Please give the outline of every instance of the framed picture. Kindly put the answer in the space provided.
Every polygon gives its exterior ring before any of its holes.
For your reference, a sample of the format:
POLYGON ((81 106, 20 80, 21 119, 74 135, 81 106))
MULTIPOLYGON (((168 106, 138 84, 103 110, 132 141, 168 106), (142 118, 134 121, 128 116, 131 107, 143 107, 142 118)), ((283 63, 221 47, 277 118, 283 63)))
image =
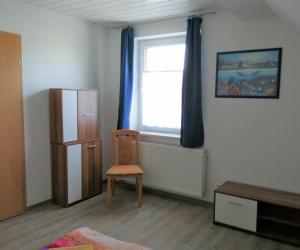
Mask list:
POLYGON ((215 92, 215 97, 246 98, 271 98, 275 99, 279 98, 280 82, 281 66, 282 48, 273 48, 271 49, 247 50, 243 51, 221 52, 217 53, 216 85, 215 92))

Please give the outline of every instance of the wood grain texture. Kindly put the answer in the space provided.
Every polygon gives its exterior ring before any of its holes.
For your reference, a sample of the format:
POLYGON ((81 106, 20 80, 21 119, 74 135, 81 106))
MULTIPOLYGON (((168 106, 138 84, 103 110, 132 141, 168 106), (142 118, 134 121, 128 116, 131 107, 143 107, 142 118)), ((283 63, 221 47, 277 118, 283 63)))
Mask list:
POLYGON ((138 197, 138 206, 141 207, 142 205, 142 181, 143 175, 141 174, 142 175, 138 175, 136 178, 137 193, 138 197))
POLYGON ((223 184, 216 189, 216 192, 221 193, 232 195, 264 202, 293 208, 300 209, 300 194, 296 194, 262 187, 234 182, 228 181, 223 184))
POLYGON ((97 91, 93 91, 79 90, 78 93, 78 139, 81 140, 95 139, 98 135, 97 109, 97 91))
POLYGON ((215 196, 215 223, 227 224, 229 226, 234 226, 238 228, 246 229, 256 233, 259 235, 272 238, 300 246, 300 211, 299 207, 300 203, 300 195, 251 185, 228 181, 216 189, 215 196), (237 222, 236 218, 247 207, 242 203, 245 201, 250 202, 254 202, 256 208, 254 219, 249 210, 247 214, 250 215, 246 218, 240 218, 237 222), (237 203, 240 207, 231 207, 231 211, 225 209, 227 203, 221 204, 217 198, 221 194, 229 197, 228 202, 233 199, 238 199, 237 203), (235 216, 228 220, 228 219, 235 208, 235 216), (255 230, 250 226, 255 220, 255 230), (216 215, 222 213, 223 213, 224 219, 216 215), (249 219, 247 226, 243 225, 249 219), (236 198, 237 196, 242 198, 236 198))
POLYGON ((101 139, 99 138, 95 138, 93 139, 85 140, 81 140, 68 142, 62 143, 65 145, 73 145, 81 143, 92 142, 96 140, 100 140, 101 142, 101 139))
POLYGON ((124 129, 120 130, 114 130, 111 132, 112 146, 112 165, 116 165, 135 164, 140 165, 140 134, 138 131, 132 130, 127 130, 124 129))
MULTIPOLYGON (((78 90, 78 101, 77 105, 78 111, 77 115, 78 129, 78 141, 82 141, 94 139, 97 139, 98 132, 97 111, 97 90, 78 90)), ((62 91, 68 89, 49 89, 49 101, 50 121, 50 125, 51 143, 64 143, 63 118, 63 114, 62 91)))
MULTIPOLYGON (((86 199, 102 192, 102 160, 101 140, 94 140, 78 143, 77 144, 81 144, 82 150, 82 179, 83 183, 82 187, 83 195, 82 199, 86 199)), ((67 147, 71 145, 75 145, 76 143, 72 143, 68 144, 51 144, 52 158, 52 195, 53 203, 64 207, 68 207, 68 192, 67 163, 67 147)))
POLYGON ((99 140, 94 140, 96 141, 85 142, 87 143, 82 143, 82 169, 83 177, 82 175, 83 185, 83 197, 84 199, 95 195, 101 193, 102 189, 102 182, 101 149, 101 141, 99 140))
POLYGON ((26 203, 25 174, 24 132, 23 103, 22 75, 21 54, 21 36, 14 34, 4 32, 0 32, 0 114, 1 118, 0 123, 0 160, 1 164, 0 171, 0 220, 8 218, 24 212, 26 203))
POLYGON ((130 136, 120 136, 117 138, 118 142, 118 151, 119 161, 119 165, 131 164, 134 162, 133 159, 132 148, 133 138, 130 136))
POLYGON ((102 194, 73 206, 65 209, 49 203, 30 209, 23 215, 4 221, 0 223, 0 249, 19 250, 37 250, 66 233, 83 226, 87 226, 94 230, 120 240, 134 242, 151 248, 155 250, 258 250, 295 250, 299 248, 277 242, 239 231, 224 227, 213 225, 212 220, 214 208, 147 194, 143 193, 143 204, 142 208, 137 208, 135 202, 135 191, 128 191, 118 187, 114 199, 115 206, 111 209, 106 209, 106 195, 102 194))
POLYGON ((62 90, 60 89, 49 89, 49 104, 50 124, 50 133, 51 143, 63 143, 63 132, 62 103, 62 90))
POLYGON ((115 166, 111 166, 107 172, 107 175, 116 175, 122 177, 120 176, 129 175, 134 175, 143 174, 144 172, 141 168, 140 166, 136 165, 113 165, 115 166))
POLYGON ((110 167, 106 173, 107 175, 107 205, 110 209, 112 206, 112 197, 115 192, 115 180, 118 178, 127 177, 136 178, 136 190, 138 197, 138 207, 141 207, 142 203, 142 177, 144 173, 140 165, 140 147, 139 138, 140 132, 133 130, 124 130, 114 130, 111 132, 112 140, 112 162, 114 165, 110 167), (118 150, 115 150, 117 146, 118 150))
POLYGON ((63 96, 62 91, 67 89, 49 89, 50 128, 51 133, 52 153, 52 179, 53 201, 56 204, 67 207, 68 200, 67 157, 67 147, 71 145, 82 144, 82 161, 81 163, 83 172, 82 179, 83 183, 82 187, 83 195, 83 200, 101 192, 102 172, 101 141, 97 137, 97 90, 76 90, 77 104, 77 111, 75 117, 78 129, 78 137, 76 141, 71 141, 64 143, 63 118, 63 96), (90 147, 95 144, 95 148, 90 147))
POLYGON ((67 155, 66 146, 61 144, 52 144, 51 146, 52 162, 52 195, 53 203, 62 206, 66 207, 67 205, 67 172, 67 155))

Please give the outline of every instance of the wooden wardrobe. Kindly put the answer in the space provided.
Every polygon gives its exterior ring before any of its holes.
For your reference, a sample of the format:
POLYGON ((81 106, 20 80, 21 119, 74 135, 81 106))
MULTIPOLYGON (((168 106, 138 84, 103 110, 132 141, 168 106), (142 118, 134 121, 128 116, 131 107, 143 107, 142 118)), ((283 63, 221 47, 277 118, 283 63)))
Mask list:
POLYGON ((0 117, 0 168, 0 221, 7 218, 15 216, 24 212, 26 204, 25 187, 25 167, 24 144, 23 98, 22 83, 21 48, 21 36, 14 34, 4 32, 0 32, 0 117))
POLYGON ((102 176, 101 141, 98 137, 97 126, 97 90, 92 90, 49 89, 49 95, 50 117, 51 140, 52 162, 52 183, 53 203, 66 207, 81 200, 86 199, 102 192, 102 176))

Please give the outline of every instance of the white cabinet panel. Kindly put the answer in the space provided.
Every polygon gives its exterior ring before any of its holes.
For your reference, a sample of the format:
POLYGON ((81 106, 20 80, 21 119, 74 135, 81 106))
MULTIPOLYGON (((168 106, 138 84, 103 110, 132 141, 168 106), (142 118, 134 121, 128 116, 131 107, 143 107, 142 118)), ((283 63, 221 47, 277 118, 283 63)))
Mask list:
POLYGON ((77 116, 77 91, 75 90, 62 90, 62 100, 63 130, 63 141, 66 142, 70 141, 74 141, 78 139, 77 116))
POLYGON ((77 145, 73 145, 67 146, 67 165, 68 187, 68 204, 69 204, 82 199, 82 165, 81 148, 81 144, 75 144, 77 145))
POLYGON ((257 216, 257 201, 250 200, 236 197, 219 193, 216 193, 215 208, 215 221, 218 222, 237 227, 243 229, 251 231, 256 232, 257 216))

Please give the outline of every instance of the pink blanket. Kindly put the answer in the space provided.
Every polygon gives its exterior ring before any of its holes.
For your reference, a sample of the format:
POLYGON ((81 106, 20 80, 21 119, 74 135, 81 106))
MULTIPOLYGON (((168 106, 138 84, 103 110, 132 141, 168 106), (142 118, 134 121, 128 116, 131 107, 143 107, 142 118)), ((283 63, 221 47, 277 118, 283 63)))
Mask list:
POLYGON ((93 246, 94 250, 151 250, 149 248, 132 243, 123 242, 108 236, 99 233, 87 227, 82 227, 64 235, 64 236, 55 241, 51 244, 45 247, 40 250, 47 250, 53 248, 64 247, 77 246, 89 244, 93 246))

